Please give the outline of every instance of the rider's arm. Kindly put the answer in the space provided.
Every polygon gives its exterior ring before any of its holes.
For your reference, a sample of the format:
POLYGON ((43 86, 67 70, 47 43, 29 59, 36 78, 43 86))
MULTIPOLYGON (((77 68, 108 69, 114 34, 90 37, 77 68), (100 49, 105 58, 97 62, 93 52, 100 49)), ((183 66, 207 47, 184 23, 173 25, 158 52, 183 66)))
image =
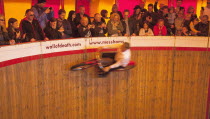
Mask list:
POLYGON ((121 66, 121 60, 123 59, 118 60, 116 63, 115 63, 108 67, 111 69, 116 68, 117 68, 121 66))

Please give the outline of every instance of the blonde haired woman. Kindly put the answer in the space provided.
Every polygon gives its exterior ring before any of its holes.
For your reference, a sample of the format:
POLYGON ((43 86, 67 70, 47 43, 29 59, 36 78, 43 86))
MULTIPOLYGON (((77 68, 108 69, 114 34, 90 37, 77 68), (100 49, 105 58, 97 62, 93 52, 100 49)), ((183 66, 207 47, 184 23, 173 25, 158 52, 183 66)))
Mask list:
POLYGON ((11 45, 15 44, 15 40, 11 40, 8 35, 8 33, 6 29, 5 23, 5 19, 3 15, 0 15, 0 45, 11 45))
POLYGON ((123 26, 120 20, 120 18, 119 14, 115 13, 113 13, 110 17, 110 19, 107 24, 108 34, 108 36, 122 36, 122 33, 124 29, 123 30, 123 26))

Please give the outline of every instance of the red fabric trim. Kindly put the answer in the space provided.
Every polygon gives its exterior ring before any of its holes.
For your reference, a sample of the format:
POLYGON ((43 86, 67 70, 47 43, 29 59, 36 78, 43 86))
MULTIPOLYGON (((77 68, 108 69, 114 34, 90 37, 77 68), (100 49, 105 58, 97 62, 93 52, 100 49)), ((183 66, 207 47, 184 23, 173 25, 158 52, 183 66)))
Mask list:
POLYGON ((203 48, 189 47, 177 47, 174 49, 182 51, 207 51, 209 49, 207 48, 203 48))
POLYGON ((173 50, 175 48, 171 47, 132 47, 131 50, 173 50))
POLYGON ((6 61, 2 62, 0 62, 0 67, 5 67, 10 65, 17 64, 23 62, 31 61, 34 60, 41 59, 41 56, 39 55, 33 55, 35 56, 31 56, 20 58, 18 58, 6 61))

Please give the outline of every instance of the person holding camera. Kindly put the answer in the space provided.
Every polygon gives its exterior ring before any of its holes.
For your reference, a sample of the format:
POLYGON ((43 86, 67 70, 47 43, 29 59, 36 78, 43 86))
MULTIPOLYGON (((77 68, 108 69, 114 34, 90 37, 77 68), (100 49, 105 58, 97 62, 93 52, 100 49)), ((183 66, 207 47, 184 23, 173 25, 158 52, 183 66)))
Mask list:
POLYGON ((107 28, 106 23, 102 21, 101 16, 99 13, 96 13, 94 16, 94 21, 91 23, 95 26, 94 31, 94 35, 92 36, 97 37, 105 37, 105 35, 107 32, 107 28))
POLYGON ((78 30, 80 37, 92 37, 93 35, 93 31, 95 27, 95 25, 91 25, 90 26, 89 21, 87 17, 82 17, 78 30))
POLYGON ((31 9, 33 10, 35 17, 39 22, 40 24, 42 29, 43 29, 45 28, 48 21, 49 20, 54 17, 54 11, 52 7, 44 7, 46 4, 46 0, 38 0, 38 3, 33 6, 32 7, 31 9))
POLYGON ((66 13, 67 12, 63 9, 60 9, 58 12, 59 18, 57 18, 57 27, 58 31, 62 34, 62 38, 64 39, 72 37, 72 30, 71 25, 69 21, 65 19, 66 13))

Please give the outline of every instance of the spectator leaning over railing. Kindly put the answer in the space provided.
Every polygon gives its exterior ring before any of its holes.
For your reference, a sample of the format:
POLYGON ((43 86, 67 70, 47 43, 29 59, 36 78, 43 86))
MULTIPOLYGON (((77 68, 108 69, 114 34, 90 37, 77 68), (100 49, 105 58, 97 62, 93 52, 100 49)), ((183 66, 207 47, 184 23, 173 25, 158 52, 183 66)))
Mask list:
POLYGON ((124 31, 122 24, 120 20, 120 18, 119 14, 115 13, 113 13, 110 18, 110 19, 107 24, 108 34, 108 36, 122 36, 122 32, 124 31))
POLYGON ((141 28, 139 32, 139 36, 154 36, 152 29, 149 28, 148 23, 149 22, 145 22, 143 26, 143 28, 141 28))
POLYGON ((39 22, 41 26, 42 30, 43 29, 45 28, 48 21, 50 19, 54 17, 54 11, 52 7, 44 7, 46 3, 46 0, 38 0, 38 3, 33 6, 31 7, 33 8, 31 8, 34 13, 35 17, 39 22))
POLYGON ((124 30, 122 35, 125 36, 136 36, 135 31, 136 33, 135 25, 134 21, 132 21, 134 20, 129 17, 130 15, 130 14, 129 10, 125 9, 127 10, 124 10, 123 14, 124 16, 123 20, 121 20, 124 30))
POLYGON ((82 17, 81 22, 81 24, 80 24, 78 29, 80 37, 92 37, 93 35, 93 31, 95 27, 96 26, 88 24, 88 18, 86 17, 82 17))
POLYGON ((167 29, 165 25, 164 24, 164 20, 162 19, 160 19, 157 24, 156 26, 155 24, 153 31, 155 36, 166 36, 167 34, 167 29))
POLYGON ((18 20, 14 18, 10 18, 8 21, 8 28, 7 28, 10 39, 14 39, 16 43, 21 43, 22 41, 22 36, 21 38, 22 34, 20 31, 19 27, 18 20))
POLYGON ((8 32, 5 25, 5 19, 3 15, 0 15, 0 45, 14 45, 15 44, 15 40, 11 39, 8 35, 8 32))
POLYGON ((44 30, 46 37, 47 37, 51 40, 56 39, 61 39, 62 37, 61 31, 60 33, 57 29, 57 22, 56 18, 51 18, 48 23, 44 30))
POLYGON ((32 42, 42 40, 50 40, 46 37, 45 37, 44 33, 38 21, 38 19, 37 21, 34 17, 34 13, 31 9, 27 9, 25 15, 27 16, 21 21, 20 25, 20 29, 23 34, 23 36, 26 38, 22 41, 25 42, 32 42))
POLYGON ((94 16, 94 22, 93 20, 92 25, 94 25, 95 26, 94 31, 94 35, 92 36, 97 37, 105 37, 105 35, 107 32, 107 27, 105 22, 101 21, 102 19, 101 20, 101 15, 98 13, 97 12, 94 16))

